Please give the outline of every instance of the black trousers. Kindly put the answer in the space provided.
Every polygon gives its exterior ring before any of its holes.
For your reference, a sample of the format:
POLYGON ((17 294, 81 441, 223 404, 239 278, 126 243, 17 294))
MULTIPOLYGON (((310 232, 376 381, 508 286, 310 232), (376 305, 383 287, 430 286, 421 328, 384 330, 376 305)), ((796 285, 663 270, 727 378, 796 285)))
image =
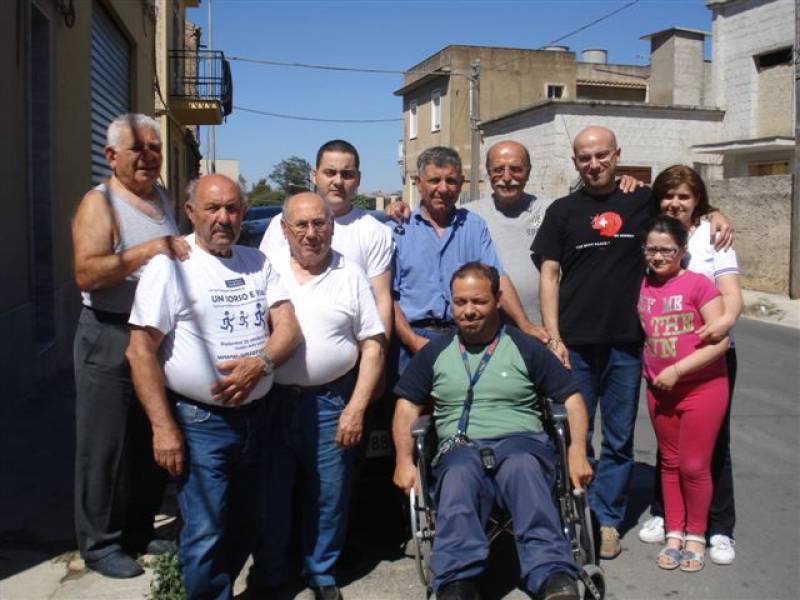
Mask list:
POLYGON ((74 359, 76 390, 75 526, 81 556, 88 560, 97 560, 116 550, 121 549, 132 554, 142 551, 153 535, 153 521, 163 495, 167 474, 155 464, 152 449, 152 434, 149 422, 134 393, 128 365, 125 358, 129 337, 126 315, 118 315, 84 308, 81 313, 74 343, 74 359))
MULTIPOLYGON (((732 463, 730 449, 730 416, 737 370, 737 360, 735 348, 730 348, 726 354, 726 359, 729 381, 729 403, 714 449, 711 466, 713 489, 712 503, 710 508, 708 526, 708 536, 720 534, 733 538, 736 517, 735 510, 733 476, 732 463)), ((650 513, 655 516, 664 516, 663 496, 661 482, 661 461, 659 453, 656 460, 654 495, 650 513)))

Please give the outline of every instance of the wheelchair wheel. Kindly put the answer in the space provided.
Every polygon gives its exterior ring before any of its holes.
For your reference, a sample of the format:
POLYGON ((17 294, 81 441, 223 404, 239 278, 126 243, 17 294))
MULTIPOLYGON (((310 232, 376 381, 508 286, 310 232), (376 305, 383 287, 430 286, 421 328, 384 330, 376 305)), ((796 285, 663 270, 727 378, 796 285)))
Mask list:
POLYGON ((409 495, 410 511, 410 521, 416 566, 420 580, 429 594, 432 589, 432 583, 433 577, 430 568, 430 560, 434 531, 433 515, 430 509, 426 506, 422 497, 418 495, 413 487, 409 495))
POLYGON ((606 591, 604 573, 602 568, 593 564, 586 564, 582 569, 580 577, 584 587, 583 600, 604 600, 606 591))
POLYGON ((571 502, 572 515, 574 526, 575 538, 572 542, 574 546, 575 558, 579 565, 585 566, 598 564, 595 542, 594 529, 593 521, 590 509, 585 495, 580 495, 570 494, 571 502))

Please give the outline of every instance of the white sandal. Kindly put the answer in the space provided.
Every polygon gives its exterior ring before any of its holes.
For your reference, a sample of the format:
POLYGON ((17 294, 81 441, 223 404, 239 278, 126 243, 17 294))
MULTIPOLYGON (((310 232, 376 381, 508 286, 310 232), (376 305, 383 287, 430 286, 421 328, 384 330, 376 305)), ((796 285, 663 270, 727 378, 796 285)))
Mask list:
MULTIPOLYGON (((661 569, 668 570, 674 570, 681 566, 681 562, 683 555, 681 549, 672 548, 668 546, 664 546, 658 554, 656 560, 657 564, 661 569), (666 558, 668 562, 661 560, 666 558)), ((685 537, 682 531, 671 531, 666 533, 665 538, 666 540, 673 539, 677 539, 683 544, 685 537)))

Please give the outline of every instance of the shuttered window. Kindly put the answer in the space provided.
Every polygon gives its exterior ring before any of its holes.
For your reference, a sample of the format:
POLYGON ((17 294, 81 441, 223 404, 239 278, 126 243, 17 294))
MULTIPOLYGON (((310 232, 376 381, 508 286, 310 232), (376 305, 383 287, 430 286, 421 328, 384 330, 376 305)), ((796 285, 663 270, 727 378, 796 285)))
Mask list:
POLYGON ((114 118, 131 110, 131 50, 128 42, 113 21, 106 10, 99 2, 95 1, 93 5, 91 28, 91 151, 92 157, 91 177, 94 184, 98 183, 110 175, 110 170, 105 159, 104 152, 107 127, 114 118))

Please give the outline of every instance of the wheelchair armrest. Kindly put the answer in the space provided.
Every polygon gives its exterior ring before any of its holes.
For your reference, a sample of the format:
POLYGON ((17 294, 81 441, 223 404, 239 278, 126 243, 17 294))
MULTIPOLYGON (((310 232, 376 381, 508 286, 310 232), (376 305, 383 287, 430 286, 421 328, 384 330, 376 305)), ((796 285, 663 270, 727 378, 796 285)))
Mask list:
POLYGON ((567 412, 564 404, 555 402, 552 399, 548 398, 546 400, 548 412, 554 424, 555 423, 560 423, 567 422, 567 412))
POLYGON ((412 437, 416 438, 421 437, 425 437, 428 433, 431 427, 431 415, 420 415, 412 425, 411 429, 411 433, 412 437))

